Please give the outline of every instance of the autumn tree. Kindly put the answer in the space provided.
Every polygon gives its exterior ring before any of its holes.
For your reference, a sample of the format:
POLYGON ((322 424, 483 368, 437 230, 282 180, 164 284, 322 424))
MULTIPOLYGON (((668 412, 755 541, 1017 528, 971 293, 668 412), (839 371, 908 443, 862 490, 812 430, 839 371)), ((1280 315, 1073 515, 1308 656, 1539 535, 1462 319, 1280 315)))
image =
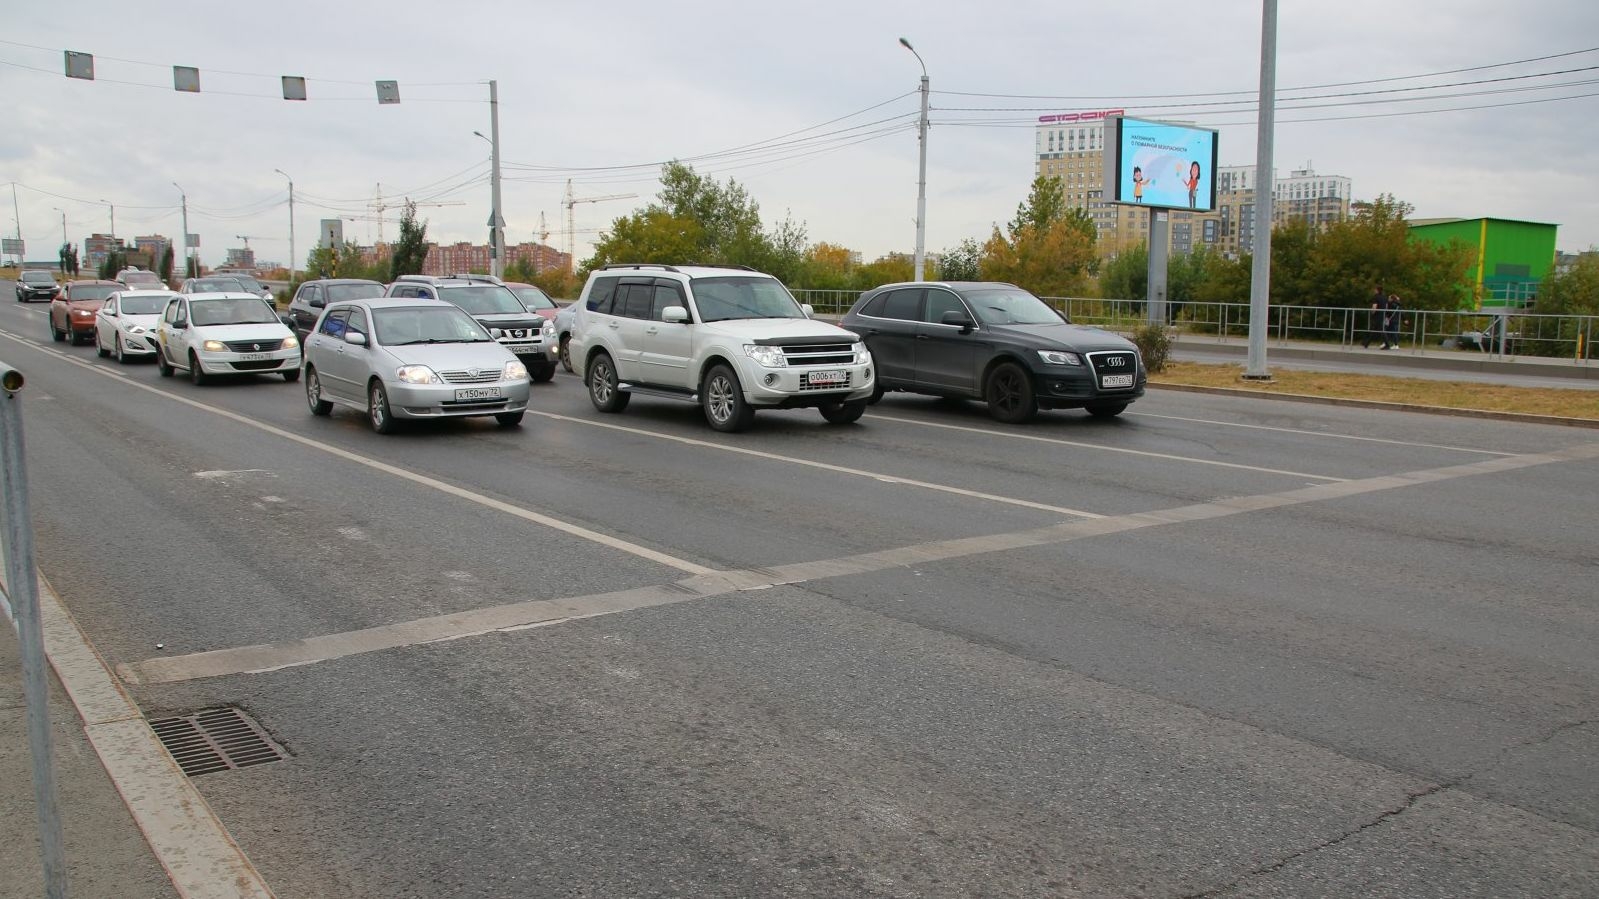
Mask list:
POLYGON ((1096 228, 1085 211, 1079 208, 1066 208, 1061 180, 1040 175, 1033 183, 1027 199, 1019 205, 1015 216, 1004 233, 996 226, 984 247, 978 270, 984 280, 1008 281, 1042 296, 1069 296, 1082 294, 1088 274, 1095 261, 1096 228))

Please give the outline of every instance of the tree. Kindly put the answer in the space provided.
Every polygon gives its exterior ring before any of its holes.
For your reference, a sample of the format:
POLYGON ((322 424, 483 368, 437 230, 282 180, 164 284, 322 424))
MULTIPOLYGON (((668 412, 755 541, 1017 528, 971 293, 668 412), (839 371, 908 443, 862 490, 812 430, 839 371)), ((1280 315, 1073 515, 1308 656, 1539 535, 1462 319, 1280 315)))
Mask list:
POLYGON ((939 279, 947 281, 975 281, 981 279, 980 263, 983 253, 983 248, 975 238, 966 238, 954 247, 943 251, 940 255, 937 267, 937 275, 939 279))
POLYGON ((406 200, 402 214, 399 238, 393 246, 388 280, 393 281, 404 275, 421 273, 428 251, 426 236, 427 221, 417 222, 415 201, 406 200))
POLYGON ((63 243, 59 249, 58 254, 60 270, 65 274, 70 274, 70 259, 73 248, 72 244, 68 243, 63 243))
POLYGON ((67 262, 72 276, 78 275, 80 271, 80 259, 78 250, 76 245, 68 245, 67 254, 67 262))
POLYGON ((1008 281, 1043 296, 1069 296, 1082 294, 1088 273, 1095 262, 1096 227, 1083 209, 1066 208, 1061 182, 1053 177, 1039 176, 1033 182, 1027 199, 1020 204, 1006 234, 996 226, 984 246, 979 268, 982 279, 1008 281))
POLYGON ((601 234, 593 255, 582 264, 585 273, 609 264, 628 263, 681 263, 687 261, 712 261, 697 258, 697 254, 704 245, 703 229, 695 219, 675 215, 663 209, 653 207, 614 220, 611 229, 601 234))
POLYGON ((1101 266, 1099 279, 1100 295, 1108 299, 1131 300, 1141 301, 1147 299, 1148 243, 1141 243, 1125 251, 1101 266))
POLYGON ((127 256, 124 250, 120 248, 112 248, 106 255, 97 272, 99 278, 103 280, 109 280, 114 278, 116 274, 126 267, 127 256))
POLYGON ((165 248, 159 263, 159 276, 163 282, 171 282, 172 275, 175 261, 175 255, 173 247, 169 242, 165 248))
POLYGON ((1567 271, 1553 274, 1546 278, 1539 287, 1534 311, 1541 314, 1578 315, 1599 315, 1599 252, 1591 250, 1580 254, 1572 267, 1567 271))

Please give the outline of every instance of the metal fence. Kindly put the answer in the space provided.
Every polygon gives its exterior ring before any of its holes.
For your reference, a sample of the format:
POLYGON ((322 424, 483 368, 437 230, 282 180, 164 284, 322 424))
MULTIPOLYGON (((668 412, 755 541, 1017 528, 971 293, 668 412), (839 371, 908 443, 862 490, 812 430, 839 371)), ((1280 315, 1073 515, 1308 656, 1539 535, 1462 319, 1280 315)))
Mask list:
MULTIPOLYGON (((1455 349, 1500 357, 1529 356, 1567 359, 1586 366, 1599 357, 1592 344, 1599 335, 1599 316, 1551 315, 1511 312, 1479 312, 1403 310, 1398 336, 1401 347, 1455 349)), ((1347 347, 1366 339, 1373 331, 1370 309, 1273 305, 1268 310, 1268 340, 1283 341, 1312 341, 1347 347)), ((1170 323, 1188 335, 1213 335, 1220 341, 1248 336, 1251 309, 1248 303, 1173 302, 1169 303, 1170 323)), ((1123 332, 1133 331, 1148 321, 1145 301, 1068 297, 1043 297, 1046 302, 1066 314, 1071 321, 1123 332)), ((792 292, 800 302, 810 304, 818 315, 843 315, 865 291, 799 289, 792 292)))

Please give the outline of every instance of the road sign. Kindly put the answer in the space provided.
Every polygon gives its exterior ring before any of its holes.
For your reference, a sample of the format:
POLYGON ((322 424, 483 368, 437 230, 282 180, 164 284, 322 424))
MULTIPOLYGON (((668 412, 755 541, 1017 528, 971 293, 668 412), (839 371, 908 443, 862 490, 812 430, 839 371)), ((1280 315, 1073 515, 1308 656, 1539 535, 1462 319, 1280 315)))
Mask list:
POLYGON ((0 254, 22 256, 25 252, 23 240, 6 238, 7 239, 0 239, 0 254))
POLYGON ((401 103, 397 81, 387 80, 380 80, 375 82, 378 102, 381 105, 396 104, 401 103))

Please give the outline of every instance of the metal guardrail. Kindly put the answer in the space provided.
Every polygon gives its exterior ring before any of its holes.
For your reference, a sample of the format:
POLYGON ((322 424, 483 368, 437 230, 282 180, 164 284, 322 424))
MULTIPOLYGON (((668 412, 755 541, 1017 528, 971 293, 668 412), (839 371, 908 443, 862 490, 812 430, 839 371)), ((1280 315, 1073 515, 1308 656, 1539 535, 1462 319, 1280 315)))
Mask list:
MULTIPOLYGON (((1519 356, 1564 359, 1586 366, 1599 358, 1593 342, 1599 338, 1599 316, 1493 312, 1403 310, 1397 337, 1401 347, 1455 349, 1477 352, 1496 358, 1519 356)), ((1280 342, 1311 341, 1349 347, 1364 340, 1371 331, 1371 309, 1273 305, 1268 312, 1268 339, 1280 342)), ((1170 323, 1190 335, 1214 334, 1219 340, 1248 337, 1251 307, 1246 303, 1171 302, 1170 323)), ((1072 321, 1127 332, 1147 323, 1146 301, 1071 297, 1042 297, 1072 321)), ((824 315, 843 315, 865 291, 794 289, 795 298, 824 315)))
POLYGON ((17 630, 22 667, 27 724, 45 889, 49 899, 66 899, 67 877, 60 821, 57 807, 48 708, 47 660, 44 649, 25 462, 20 392, 26 382, 21 372, 0 361, 0 549, 4 612, 17 630))

